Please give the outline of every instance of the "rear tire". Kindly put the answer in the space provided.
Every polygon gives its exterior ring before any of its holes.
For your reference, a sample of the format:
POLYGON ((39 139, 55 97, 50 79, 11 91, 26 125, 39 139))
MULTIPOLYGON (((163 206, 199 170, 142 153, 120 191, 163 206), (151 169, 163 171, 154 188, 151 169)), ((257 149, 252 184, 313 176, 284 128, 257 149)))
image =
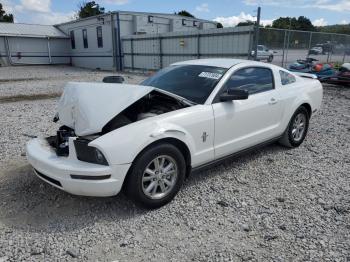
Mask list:
POLYGON ((280 144, 287 147, 292 148, 300 146, 304 140, 307 134, 309 123, 309 116, 308 112, 306 108, 302 106, 303 107, 299 107, 293 115, 289 123, 287 128, 282 137, 279 141, 280 144))
POLYGON ((273 55, 270 55, 267 61, 270 63, 273 61, 273 55))
POLYGON ((184 157, 178 148, 171 144, 165 143, 167 144, 158 144, 150 147, 140 154, 134 162, 126 181, 126 193, 138 204, 147 208, 158 208, 170 202, 176 195, 180 189, 185 178, 186 170, 186 163, 184 157))

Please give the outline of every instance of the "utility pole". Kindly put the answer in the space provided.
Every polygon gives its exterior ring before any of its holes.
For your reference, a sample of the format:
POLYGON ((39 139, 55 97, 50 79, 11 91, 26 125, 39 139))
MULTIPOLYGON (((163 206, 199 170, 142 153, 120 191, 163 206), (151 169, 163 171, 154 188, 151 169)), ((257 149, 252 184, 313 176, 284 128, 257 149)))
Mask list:
POLYGON ((257 20, 255 30, 255 38, 254 55, 254 60, 256 61, 258 56, 258 52, 259 38, 260 19, 261 15, 261 7, 258 7, 257 12, 257 20))

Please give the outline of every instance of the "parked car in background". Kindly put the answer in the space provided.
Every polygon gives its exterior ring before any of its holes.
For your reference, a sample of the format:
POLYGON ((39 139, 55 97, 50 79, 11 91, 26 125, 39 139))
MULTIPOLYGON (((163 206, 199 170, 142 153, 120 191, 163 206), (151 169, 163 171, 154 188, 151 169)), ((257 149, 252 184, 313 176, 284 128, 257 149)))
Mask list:
MULTIPOLYGON (((257 48, 257 61, 264 60, 268 62, 272 62, 274 57, 274 52, 268 49, 266 46, 262 45, 258 45, 257 48)), ((255 50, 251 51, 251 55, 254 59, 255 55, 255 50)))
POLYGON ((322 54, 324 55, 329 53, 333 51, 334 43, 333 43, 329 41, 328 41, 324 43, 316 44, 316 47, 321 47, 322 49, 322 54))
POLYGON ((231 59, 202 59, 176 63, 158 72, 138 85, 103 83, 68 83, 58 104, 58 112, 57 119, 61 125, 56 135, 46 138, 36 138, 28 142, 26 148, 28 160, 33 167, 37 176, 51 185, 76 195, 107 197, 115 195, 123 188, 129 196, 138 203, 151 208, 160 207, 173 199, 180 189, 186 176, 193 170, 198 170, 261 145, 278 141, 283 145, 289 147, 298 147, 304 140, 308 131, 309 120, 320 107, 322 99, 322 86, 318 80, 307 74, 302 77, 278 66, 254 61, 231 59))
POLYGON ((311 55, 321 55, 323 52, 323 48, 319 46, 314 46, 316 47, 312 47, 309 51, 308 54, 311 55))

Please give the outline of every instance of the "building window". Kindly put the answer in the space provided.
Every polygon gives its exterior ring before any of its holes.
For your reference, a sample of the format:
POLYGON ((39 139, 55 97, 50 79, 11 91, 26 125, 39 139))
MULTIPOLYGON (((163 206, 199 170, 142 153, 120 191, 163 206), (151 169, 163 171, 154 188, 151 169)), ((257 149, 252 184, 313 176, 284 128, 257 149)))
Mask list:
POLYGON ((83 42, 84 48, 88 48, 88 44, 87 31, 88 30, 84 29, 82 30, 83 38, 83 42))
POLYGON ((148 16, 148 21, 149 23, 153 23, 154 19, 154 17, 152 16, 148 16))
POLYGON ((75 49, 75 40, 74 31, 70 31, 71 46, 72 49, 75 49))
POLYGON ((198 27, 199 26, 199 22, 197 21, 193 21, 193 25, 194 27, 198 27))
POLYGON ((102 48, 103 46, 103 39, 102 32, 102 28, 103 27, 99 26, 96 28, 97 36, 97 44, 98 48, 102 48))
POLYGON ((182 19, 182 25, 185 26, 186 24, 186 20, 184 19, 182 19))

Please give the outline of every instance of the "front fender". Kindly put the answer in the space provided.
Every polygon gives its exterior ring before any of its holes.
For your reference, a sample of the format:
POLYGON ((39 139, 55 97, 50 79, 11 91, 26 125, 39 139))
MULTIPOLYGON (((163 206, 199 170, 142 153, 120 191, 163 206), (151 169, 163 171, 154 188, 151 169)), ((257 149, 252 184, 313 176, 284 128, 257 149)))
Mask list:
POLYGON ((190 151, 191 155, 195 152, 195 144, 193 139, 189 133, 181 127, 177 125, 169 123, 163 123, 146 119, 123 127, 110 132, 93 141, 88 145, 98 148, 105 156, 109 164, 114 164, 112 165, 132 163, 133 161, 140 152, 149 145, 161 139, 168 138, 175 138, 185 143, 190 151))

